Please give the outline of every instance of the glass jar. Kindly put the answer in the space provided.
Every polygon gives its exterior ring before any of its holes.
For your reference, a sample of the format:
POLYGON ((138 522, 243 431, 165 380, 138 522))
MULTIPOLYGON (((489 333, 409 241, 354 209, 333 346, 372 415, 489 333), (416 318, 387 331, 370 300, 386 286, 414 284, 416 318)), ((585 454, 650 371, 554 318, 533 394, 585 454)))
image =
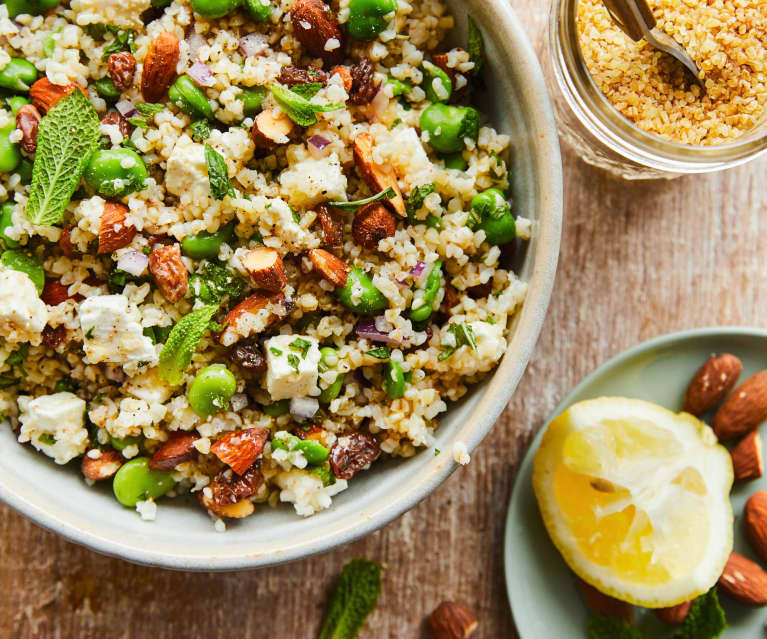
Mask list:
POLYGON ((724 144, 705 146, 687 145, 669 141, 644 131, 629 121, 612 106, 593 80, 582 55, 576 24, 578 0, 552 0, 549 13, 548 38, 549 51, 542 61, 550 88, 561 138, 585 161, 626 179, 644 179, 671 178, 685 174, 711 172, 733 167, 751 160, 767 151, 767 118, 760 124, 734 141, 724 144))

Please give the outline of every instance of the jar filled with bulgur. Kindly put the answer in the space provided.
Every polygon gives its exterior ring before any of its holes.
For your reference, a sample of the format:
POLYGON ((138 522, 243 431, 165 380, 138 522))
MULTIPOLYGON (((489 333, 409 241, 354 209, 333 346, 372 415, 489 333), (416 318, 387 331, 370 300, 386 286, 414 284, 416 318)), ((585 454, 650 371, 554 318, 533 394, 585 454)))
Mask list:
POLYGON ((749 161, 767 150, 767 2, 763 0, 648 0, 660 29, 682 44, 701 70, 698 81, 675 60, 642 40, 635 42, 613 22, 602 0, 552 0, 549 27, 550 56, 544 62, 551 86, 562 138, 586 161, 628 179, 645 179, 721 170, 749 161))

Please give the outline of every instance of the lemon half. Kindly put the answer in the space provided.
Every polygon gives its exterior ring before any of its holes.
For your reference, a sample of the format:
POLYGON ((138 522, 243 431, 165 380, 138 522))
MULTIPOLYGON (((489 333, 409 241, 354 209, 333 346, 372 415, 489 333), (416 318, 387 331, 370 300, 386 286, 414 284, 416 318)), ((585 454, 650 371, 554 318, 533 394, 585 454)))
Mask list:
POLYGON ((733 516, 729 496, 733 478, 731 457, 707 425, 687 413, 678 414, 646 401, 609 397, 579 402, 551 422, 534 457, 533 485, 545 526, 557 548, 574 573, 606 594, 644 607, 665 607, 687 601, 709 590, 718 580, 733 545, 733 516))

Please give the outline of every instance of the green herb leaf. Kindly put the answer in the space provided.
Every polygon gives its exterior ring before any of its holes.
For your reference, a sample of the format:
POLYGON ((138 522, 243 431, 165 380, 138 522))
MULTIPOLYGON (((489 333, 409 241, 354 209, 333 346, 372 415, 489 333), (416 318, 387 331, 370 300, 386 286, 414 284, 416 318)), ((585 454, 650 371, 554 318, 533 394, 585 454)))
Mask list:
POLYGON ((472 17, 468 15, 468 40, 467 51, 471 61, 475 63, 472 72, 473 78, 481 78, 485 63, 485 48, 483 36, 478 26, 472 17))
POLYGON ((300 361, 297 356, 292 354, 288 354, 287 359, 287 360, 289 364, 295 371, 298 374, 299 370, 300 361))
POLYGON ((324 85, 320 82, 311 82, 302 84, 294 85, 291 90, 295 93, 308 100, 315 96, 324 85))
POLYGON ((587 625, 587 633, 588 639, 643 639, 642 632, 637 628, 629 625, 624 621, 615 617, 599 616, 596 615, 589 618, 587 625))
POLYGON ((381 566, 376 562, 363 559, 354 559, 345 565, 342 571, 328 611, 324 622, 317 639, 355 639, 369 614, 375 609, 381 590, 381 566))
POLYGON ((381 346, 370 350, 365 353, 372 357, 379 359, 387 359, 390 357, 390 353, 389 349, 385 346, 381 346))
POLYGON ((183 379, 183 371, 187 368, 198 345, 204 334, 208 329, 210 321, 218 309, 218 305, 209 305, 185 315, 173 328, 168 336, 159 358, 159 373, 165 380, 172 384, 180 384, 183 379))
POLYGON ((270 352, 276 356, 280 357, 283 353, 283 351, 275 347, 270 347, 270 352))
POLYGON ((208 261, 191 277, 189 287, 194 297, 206 304, 219 304, 227 296, 233 299, 238 298, 243 292, 246 286, 245 280, 232 270, 208 261))
POLYGON ((195 142, 202 142, 210 137, 211 131, 210 123, 205 119, 194 121, 189 127, 192 134, 192 137, 195 142))
POLYGON ((116 34, 115 40, 104 46, 103 51, 102 60, 107 61, 111 54, 128 50, 132 52, 136 51, 135 40, 135 33, 131 30, 121 30, 116 27, 105 25, 106 29, 116 34))
POLYGON ((357 209, 367 204, 385 199, 390 199, 395 197, 395 192, 392 186, 375 195, 361 200, 345 202, 343 201, 329 202, 328 205, 336 208, 345 209, 357 209))
POLYGON ((55 436, 50 433, 43 433, 38 437, 38 441, 42 444, 51 446, 55 444, 56 440, 55 436))
POLYGON ((40 122, 30 193, 26 213, 31 222, 40 225, 51 225, 60 221, 83 173, 93 151, 97 148, 100 136, 98 115, 87 97, 79 90, 74 90, 58 102, 40 122))
POLYGON ((315 112, 325 112, 343 109, 345 105, 339 104, 322 105, 313 103, 294 91, 278 85, 275 85, 270 88, 272 94, 285 113, 298 125, 304 127, 310 127, 318 122, 315 112))
POLYGON ((165 105, 157 103, 135 103, 135 108, 140 114, 144 116, 149 117, 153 116, 161 112, 165 109, 165 105))
POLYGON ((307 354, 311 347, 312 343, 302 338, 297 338, 288 345, 291 349, 300 353, 301 353, 302 359, 305 359, 307 354))
POLYGON ((419 186, 412 190, 406 202, 406 209, 408 217, 411 223, 414 223, 418 221, 415 217, 416 212, 422 207, 426 197, 435 191, 436 187, 433 183, 419 186))
POLYGON ((135 116, 128 118, 128 122, 134 126, 140 128, 145 129, 149 129, 149 124, 146 119, 142 117, 135 116))
POLYGON ((447 330, 455 336, 455 346, 443 344, 440 346, 441 352, 438 357, 438 361, 442 361, 448 358, 459 348, 464 345, 469 346, 476 351, 477 347, 473 332, 470 326, 466 324, 461 324, 451 323, 447 330))
POLYGON ((670 639, 715 639, 721 636, 727 626, 724 612, 719 603, 717 589, 713 588, 707 593, 697 598, 692 605, 689 613, 682 626, 675 631, 670 639))
POLYGON ((290 208, 290 209, 293 220, 296 224, 300 224, 301 220, 301 218, 299 214, 296 210, 291 207, 290 208))
POLYGON ((227 195, 231 197, 235 197, 235 192, 228 175, 228 168, 224 157, 213 148, 210 144, 205 144, 205 155, 209 178, 211 195, 218 200, 223 200, 227 195))

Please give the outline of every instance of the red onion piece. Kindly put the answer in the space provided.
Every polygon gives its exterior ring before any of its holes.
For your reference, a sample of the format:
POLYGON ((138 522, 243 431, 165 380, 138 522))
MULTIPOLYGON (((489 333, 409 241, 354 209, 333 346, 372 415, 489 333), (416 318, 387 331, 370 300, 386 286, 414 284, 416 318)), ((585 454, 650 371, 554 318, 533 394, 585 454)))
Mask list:
POLYGON ((140 252, 136 251, 130 251, 122 254, 116 265, 118 269, 136 277, 142 275, 145 271, 149 263, 149 257, 140 252))
POLYGON ((290 402, 290 409, 289 409, 291 416, 300 421, 304 421, 309 419, 314 416, 319 409, 319 402, 317 399, 308 397, 293 397, 290 402))
POLYGON ((205 64, 201 62, 195 62, 188 70, 188 74, 198 86, 210 87, 215 83, 215 79, 209 67, 205 64))
POLYGON ((132 102, 125 100, 120 100, 114 105, 123 117, 132 117, 137 112, 132 102))
POLYGON ((381 331, 376 327, 376 318, 364 318, 359 321, 355 328, 355 332, 358 337, 374 342, 379 342, 399 347, 403 344, 397 340, 389 337, 387 333, 381 331))
POLYGON ((264 35, 257 33, 252 33, 244 36, 240 39, 239 50, 243 56, 248 57, 256 56, 260 54, 268 47, 268 43, 264 35))
POLYGON ((410 273, 414 278, 418 278, 422 275, 426 265, 426 262, 418 261, 415 266, 411 268, 410 273))
POLYGON ((369 103, 367 114, 369 120, 376 121, 381 119, 388 107, 390 101, 386 91, 381 91, 382 84, 379 84, 377 92, 373 100, 369 103))
POLYGON ((324 137, 319 135, 312 135, 307 142, 309 151, 313 158, 320 159, 327 156, 330 150, 329 147, 331 141, 324 137))

